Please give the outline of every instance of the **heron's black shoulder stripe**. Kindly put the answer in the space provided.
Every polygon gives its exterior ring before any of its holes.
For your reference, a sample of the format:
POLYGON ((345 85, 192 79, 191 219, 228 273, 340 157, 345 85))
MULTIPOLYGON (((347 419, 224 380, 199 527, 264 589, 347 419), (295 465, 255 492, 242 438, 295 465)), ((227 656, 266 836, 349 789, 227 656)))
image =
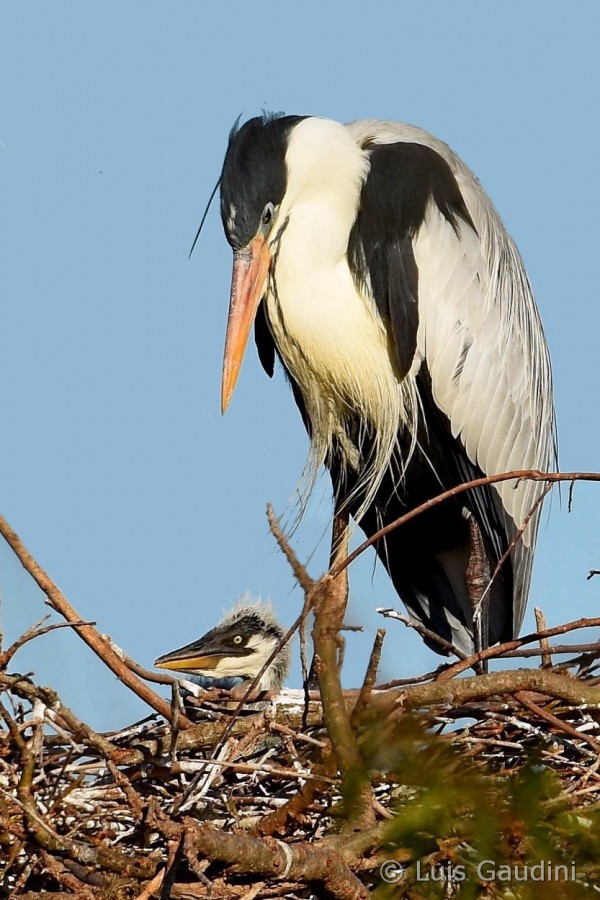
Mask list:
POLYGON ((456 228, 460 218, 475 228, 454 175, 449 165, 441 155, 427 145, 411 142, 400 142, 393 144, 373 144, 369 147, 370 169, 361 194, 361 213, 365 219, 364 226, 367 237, 415 236, 423 222, 429 201, 433 200, 447 220, 456 228))
POLYGON ((447 162, 433 149, 418 143, 400 142, 393 144, 373 144, 369 146, 370 170, 361 191, 359 210, 349 238, 348 260, 355 279, 363 286, 369 281, 380 314, 392 326, 400 372, 403 377, 410 368, 415 353, 418 322, 418 272, 414 256, 412 242, 423 223, 431 200, 456 231, 460 220, 474 226, 455 178, 447 162))

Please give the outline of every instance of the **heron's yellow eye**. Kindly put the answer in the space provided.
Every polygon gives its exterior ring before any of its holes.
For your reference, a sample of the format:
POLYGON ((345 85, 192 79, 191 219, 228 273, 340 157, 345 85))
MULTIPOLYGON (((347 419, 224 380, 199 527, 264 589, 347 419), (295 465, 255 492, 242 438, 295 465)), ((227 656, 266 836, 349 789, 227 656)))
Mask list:
POLYGON ((243 638, 240 634, 233 636, 232 643, 236 645, 240 645, 243 641, 243 638))

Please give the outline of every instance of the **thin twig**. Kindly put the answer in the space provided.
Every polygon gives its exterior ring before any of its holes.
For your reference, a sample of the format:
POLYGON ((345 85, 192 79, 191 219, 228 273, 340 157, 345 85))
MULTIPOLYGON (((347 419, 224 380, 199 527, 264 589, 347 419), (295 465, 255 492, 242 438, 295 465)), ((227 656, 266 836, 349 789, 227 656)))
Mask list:
POLYGON ((589 734, 578 730, 571 724, 562 720, 556 716, 542 708, 523 692, 516 692, 514 696, 524 706, 560 730, 579 740, 587 742, 596 754, 600 754, 600 741, 589 734))
POLYGON ((149 881, 141 892, 137 896, 134 900, 150 900, 162 885, 166 874, 166 868, 161 868, 153 878, 149 881))
POLYGON ((452 665, 439 675, 438 680, 443 681, 452 678, 471 667, 479 661, 485 659, 490 659, 504 654, 508 651, 516 650, 526 644, 538 641, 542 638, 551 637, 577 629, 600 626, 600 617, 583 618, 548 629, 542 632, 533 632, 516 639, 486 649, 452 665))
POLYGON ((353 729, 357 728, 362 714, 367 706, 375 684, 382 651, 384 638, 386 633, 385 629, 381 628, 377 631, 362 687, 355 706, 352 712, 350 722, 353 729))
POLYGON ((368 548, 397 528, 440 503, 465 491, 487 485, 495 484, 511 480, 526 480, 552 482, 585 480, 590 481, 600 481, 600 473, 590 472, 568 473, 547 473, 536 470, 515 470, 510 472, 482 477, 456 486, 434 497, 390 523, 375 533, 345 558, 341 560, 331 574, 335 577, 368 548))
MULTIPOLYGON (((292 769, 288 767, 261 763, 237 762, 225 759, 210 759, 210 765, 223 769, 230 769, 237 772, 249 774, 261 774, 295 780, 314 780, 329 784, 339 784, 339 779, 312 772, 292 769)), ((204 771, 204 761, 197 760, 188 764, 183 762, 173 764, 171 769, 175 774, 184 773, 194 773, 199 770, 204 771)))
POLYGON ((56 630, 64 628, 72 628, 84 625, 88 625, 92 626, 96 623, 82 620, 71 622, 64 622, 56 623, 43 627, 38 627, 41 623, 47 620, 50 616, 45 616, 31 627, 10 646, 7 650, 0 654, 0 670, 4 670, 17 651, 28 642, 35 638, 56 630))
POLYGON ((112 639, 109 635, 103 634, 102 636, 107 642, 111 648, 129 669, 135 674, 147 681, 158 684, 169 685, 179 681, 178 677, 163 673, 155 672, 144 667, 128 656, 126 652, 117 644, 112 639))
POLYGON ((386 617, 400 621, 407 627, 416 630, 419 635, 425 639, 436 643, 441 649, 447 653, 451 653, 459 659, 464 660, 468 656, 458 648, 435 632, 429 629, 419 621, 411 619, 393 608, 377 608, 376 612, 386 617))
MULTIPOLYGON (((353 830, 370 826, 374 820, 372 788, 359 749, 356 735, 347 711, 340 680, 339 635, 346 609, 348 596, 348 583, 346 574, 343 570, 337 577, 330 575, 324 576, 319 583, 319 588, 314 597, 314 614, 313 640, 315 655, 315 665, 323 707, 323 715, 342 779, 342 793, 346 805, 347 821, 345 830, 353 830)), ((349 513, 337 506, 334 517, 332 535, 331 571, 335 570, 337 560, 347 554, 349 513)))
POLYGON ((274 513, 272 505, 268 502, 267 507, 267 516, 270 529, 287 560, 298 582, 305 593, 308 593, 313 588, 315 583, 308 574, 305 567, 298 560, 279 524, 279 522, 274 513))
MULTIPOLYGON (((44 570, 37 563, 14 530, 10 526, 4 517, 0 515, 0 533, 15 553, 22 564, 48 598, 50 605, 68 621, 79 635, 111 670, 116 674, 119 679, 145 702, 166 718, 169 718, 170 712, 168 703, 153 691, 131 671, 110 646, 109 642, 92 626, 79 624, 82 619, 44 570)), ((192 724, 186 717, 182 716, 180 724, 183 728, 192 724)))
MULTIPOLYGON (((543 652, 542 653, 541 668, 552 668, 553 665, 549 642, 547 638, 540 638, 540 647, 543 652)), ((544 615, 541 609, 535 606, 534 613, 538 631, 543 631, 547 628, 544 615)))

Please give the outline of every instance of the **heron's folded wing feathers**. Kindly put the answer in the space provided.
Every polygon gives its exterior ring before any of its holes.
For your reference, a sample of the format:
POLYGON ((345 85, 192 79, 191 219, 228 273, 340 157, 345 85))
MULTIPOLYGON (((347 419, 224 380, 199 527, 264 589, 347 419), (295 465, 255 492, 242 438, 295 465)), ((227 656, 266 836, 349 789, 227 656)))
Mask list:
MULTIPOLYGON (((386 181, 395 183, 394 191, 388 190, 389 203, 380 211, 378 231, 368 234, 364 263, 368 271, 371 258, 370 285, 381 314, 402 323, 402 316, 394 312, 394 304, 406 304, 406 290, 381 292, 382 274, 376 272, 405 237, 410 237, 417 272, 416 353, 411 372, 414 376, 423 359, 430 374, 432 396, 473 465, 489 475, 513 469, 545 469, 555 461, 556 448, 551 371, 540 319, 520 257, 491 202, 465 164, 442 142, 413 126, 367 121, 348 125, 358 143, 370 149, 371 171, 363 192, 363 203, 370 203, 368 195, 372 175, 384 159, 386 181), (422 153, 414 145, 428 148, 427 166, 421 166, 422 153), (442 164, 431 156, 432 150, 442 164)), ((544 487, 539 482, 504 482, 493 489, 510 538, 522 524, 544 487)), ((524 610, 538 516, 534 516, 514 554, 515 596, 515 627, 519 626, 524 610)), ((406 355, 406 337, 393 332, 402 354, 406 355)), ((360 210, 355 231, 361 228, 360 210)), ((403 359, 402 374, 407 370, 403 359)))

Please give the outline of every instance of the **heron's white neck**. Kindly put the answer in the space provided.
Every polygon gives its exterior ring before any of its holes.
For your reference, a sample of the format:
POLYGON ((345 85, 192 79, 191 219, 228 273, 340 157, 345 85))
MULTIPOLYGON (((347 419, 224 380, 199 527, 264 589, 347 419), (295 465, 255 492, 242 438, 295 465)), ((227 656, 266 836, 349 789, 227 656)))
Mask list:
POLYGON ((323 119, 306 119, 293 129, 286 156, 288 173, 286 193, 274 229, 274 263, 267 300, 268 318, 281 355, 301 390, 312 426, 312 445, 307 474, 309 487, 335 438, 350 465, 358 471, 365 461, 346 433, 348 413, 355 413, 361 422, 370 423, 378 444, 368 463, 369 471, 360 474, 371 497, 385 468, 396 440, 398 425, 405 403, 391 357, 385 328, 372 297, 357 289, 347 258, 349 236, 359 208, 360 192, 370 166, 366 155, 342 125, 323 119))
POLYGON ((279 216, 281 223, 289 218, 288 227, 295 231, 295 241, 285 240, 283 246, 293 247, 296 257, 301 239, 308 244, 307 250, 316 258, 336 262, 345 256, 350 230, 356 217, 359 195, 369 169, 368 157, 359 147, 343 125, 327 119, 309 118, 299 123, 292 132, 286 154, 287 180, 286 192, 279 216))

